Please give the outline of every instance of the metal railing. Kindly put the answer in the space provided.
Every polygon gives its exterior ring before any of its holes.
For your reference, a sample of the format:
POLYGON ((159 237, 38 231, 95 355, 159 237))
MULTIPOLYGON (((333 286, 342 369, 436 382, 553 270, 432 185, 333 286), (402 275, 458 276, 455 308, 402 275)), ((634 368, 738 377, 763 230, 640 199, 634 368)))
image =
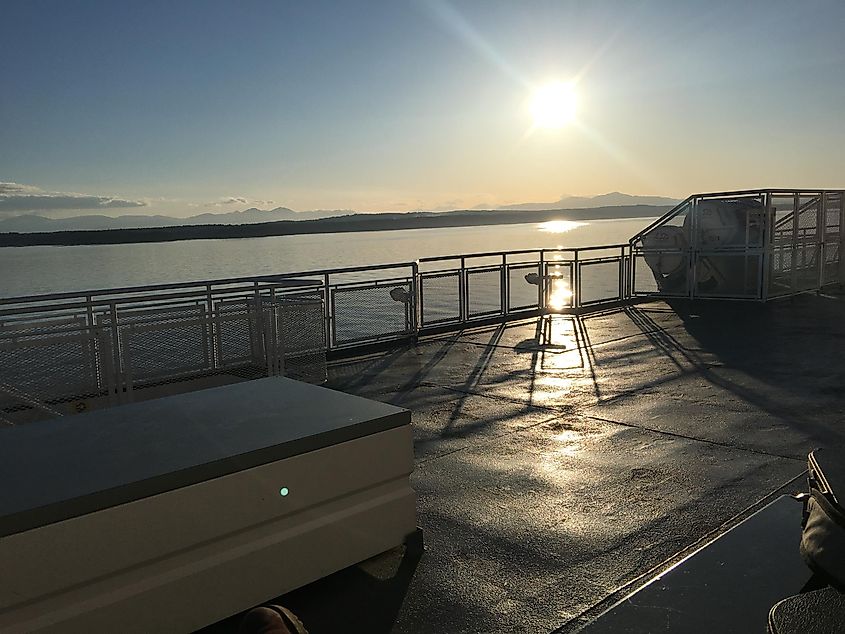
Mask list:
POLYGON ((134 400, 138 391, 191 380, 205 386, 210 377, 225 375, 244 379, 281 374, 315 382, 325 381, 327 356, 359 353, 367 348, 444 330, 456 330, 476 324, 528 317, 545 312, 574 312, 621 301, 627 297, 628 244, 574 249, 542 249, 432 257, 411 262, 288 273, 278 275, 132 287, 0 299, 0 384, 14 387, 0 392, 0 415, 7 422, 11 411, 42 416, 48 407, 62 414, 134 400))
POLYGON ((204 387, 212 382, 282 374, 317 383, 326 379, 326 358, 353 354, 427 334, 551 313, 575 313, 608 307, 627 301, 666 297, 709 297, 758 300, 821 288, 824 284, 845 279, 842 257, 845 191, 768 190, 694 194, 626 243, 583 248, 519 250, 432 257, 410 262, 287 273, 278 275, 156 285, 0 299, 0 387, 0 422, 7 424, 52 412, 60 414, 133 400, 137 391, 165 387, 188 380, 204 387), (733 220, 730 241, 709 215, 726 212, 733 220))
POLYGON ((630 239, 631 255, 629 288, 631 297, 664 297, 709 298, 766 301, 773 298, 821 290, 825 285, 845 281, 845 261, 840 257, 845 237, 845 190, 775 189, 770 188, 698 194, 692 195, 630 239))

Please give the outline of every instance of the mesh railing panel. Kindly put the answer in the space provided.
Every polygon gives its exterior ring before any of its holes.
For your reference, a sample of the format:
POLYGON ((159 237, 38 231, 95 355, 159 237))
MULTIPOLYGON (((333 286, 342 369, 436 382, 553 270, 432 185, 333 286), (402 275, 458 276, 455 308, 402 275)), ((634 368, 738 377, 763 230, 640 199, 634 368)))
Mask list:
POLYGON ((324 311, 322 295, 319 291, 282 297, 276 300, 277 334, 284 356, 283 371, 285 376, 312 383, 324 383, 327 377, 326 349, 324 311))
POLYGON ((762 199, 758 196, 751 197, 721 198, 699 200, 693 209, 695 232, 694 247, 701 250, 727 250, 762 246, 765 207, 762 199))
POLYGON ((260 337, 261 330, 258 325, 254 303, 251 299, 237 302, 216 305, 214 323, 218 365, 222 368, 255 365, 264 365, 263 352, 260 337))
POLYGON ((12 341, 0 340, 0 384, 11 385, 37 398, 50 400, 87 394, 99 393, 98 374, 94 359, 94 339, 82 330, 78 335, 69 334, 47 337, 39 335, 21 336, 12 341))
POLYGON ((687 278, 688 270, 689 254, 682 252, 654 252, 633 255, 634 278, 632 291, 634 295, 641 294, 659 294, 668 296, 681 297, 687 296, 689 291, 687 278))
POLYGON ((124 372, 132 382, 139 381, 143 382, 163 380, 213 370, 210 342, 209 321, 204 306, 199 306, 161 310, 156 309, 130 314, 118 314, 118 324, 120 347, 124 372))
POLYGON ((537 309, 539 305, 539 284, 540 264, 508 264, 508 311, 515 311, 531 309, 537 309))
POLYGON ((792 245, 786 245, 782 246, 772 246, 770 252, 770 268, 768 288, 768 296, 775 297, 789 293, 792 289, 792 273, 793 251, 792 245))
POLYGON ((101 338, 96 328, 86 326, 83 319, 71 319, 58 323, 40 322, 7 324, 0 331, 0 417, 14 424, 53 416, 56 412, 71 413, 87 406, 81 402, 92 398, 107 397, 111 383, 111 349, 108 339, 101 338))
POLYGON ((811 197, 807 198, 800 198, 799 203, 798 226, 799 232, 814 235, 818 226, 818 215, 820 199, 817 197, 811 197))
POLYGON ((502 312, 501 297, 501 267, 478 270, 471 269, 467 271, 468 317, 478 317, 498 314, 502 312))
POLYGON ((824 257, 823 284, 829 284, 842 281, 841 276, 840 260, 841 256, 840 249, 840 243, 836 242, 832 242, 824 244, 824 257))
POLYGON ((420 290, 422 325, 429 325, 459 321, 461 316, 460 312, 460 275, 457 271, 448 273, 423 273, 420 277, 420 290))
POLYGON ((834 194, 828 193, 825 199, 825 211, 824 240, 830 242, 839 240, 841 233, 841 216, 842 196, 838 194, 834 194))
POLYGON ((362 285, 336 288, 332 290, 333 337, 335 345, 341 346, 358 342, 371 341, 405 335, 411 333, 412 288, 408 280, 394 284, 362 285), (391 290, 398 299, 391 296, 391 290), (408 301, 400 301, 404 297, 408 301))
POLYGON ((615 261, 596 263, 584 262, 580 263, 580 291, 579 304, 586 305, 604 301, 620 300, 620 261, 615 261))
POLYGON ((697 256, 695 264, 695 294, 701 296, 731 298, 758 298, 760 294, 760 255, 730 254, 704 254, 697 256))

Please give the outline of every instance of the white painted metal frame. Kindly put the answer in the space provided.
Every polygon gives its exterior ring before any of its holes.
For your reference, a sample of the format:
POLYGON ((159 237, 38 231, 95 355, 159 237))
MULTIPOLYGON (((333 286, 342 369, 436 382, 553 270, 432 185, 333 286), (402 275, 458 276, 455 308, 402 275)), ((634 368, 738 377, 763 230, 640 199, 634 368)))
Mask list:
POLYGON ((759 189, 709 193, 692 195, 630 239, 629 297, 676 297, 766 301, 775 297, 818 291, 827 284, 842 283, 845 278, 845 264, 842 256, 845 237, 845 190, 759 189), (756 200, 763 212, 762 238, 758 244, 749 244, 750 228, 750 214, 746 214, 746 237, 744 245, 705 250, 698 242, 700 209, 709 201, 737 201, 756 200), (743 256, 747 268, 749 259, 755 259, 756 288, 754 292, 734 292, 706 293, 697 288, 698 268, 707 265, 709 259, 743 256), (674 255, 686 258, 686 287, 674 293, 658 290, 641 290, 637 278, 637 264, 647 256, 674 255), (643 237, 678 218, 683 214, 689 214, 689 244, 682 249, 657 249, 643 246, 643 237), (828 209, 833 204, 838 205, 839 219, 835 232, 830 232, 828 209), (773 283, 786 272, 790 274, 790 282, 779 292, 773 291, 773 283), (786 198, 792 200, 791 209, 780 218, 775 203, 786 198), (802 218, 811 215, 815 219, 810 227, 801 227, 802 218), (831 275, 827 268, 830 263, 835 264, 836 275, 831 275), (788 271, 781 271, 784 261, 790 262, 788 271))

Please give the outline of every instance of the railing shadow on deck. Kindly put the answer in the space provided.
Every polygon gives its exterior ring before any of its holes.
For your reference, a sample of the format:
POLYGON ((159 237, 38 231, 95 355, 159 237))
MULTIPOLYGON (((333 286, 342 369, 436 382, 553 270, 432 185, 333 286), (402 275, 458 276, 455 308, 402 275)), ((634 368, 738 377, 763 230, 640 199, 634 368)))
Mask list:
MULTIPOLYGON (((623 311, 653 346, 682 372, 692 372, 714 387, 733 395, 741 402, 778 420, 811 441, 831 446, 845 447, 845 430, 836 429, 845 410, 841 388, 845 375, 845 364, 841 344, 845 339, 845 295, 840 294, 804 295, 787 300, 788 304, 740 305, 728 302, 695 302, 680 300, 668 302, 670 308, 626 307, 623 311), (653 317, 660 312, 669 312, 680 319, 670 330, 653 317)), ((657 377, 648 387, 654 387, 674 377, 657 377)))

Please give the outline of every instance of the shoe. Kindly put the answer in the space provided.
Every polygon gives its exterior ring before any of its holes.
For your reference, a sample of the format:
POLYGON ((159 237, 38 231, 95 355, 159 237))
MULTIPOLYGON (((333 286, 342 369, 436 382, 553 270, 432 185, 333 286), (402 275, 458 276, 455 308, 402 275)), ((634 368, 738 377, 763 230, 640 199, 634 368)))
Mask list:
POLYGON ((276 605, 268 605, 255 608, 246 613, 237 634, 309 634, 298 617, 284 607, 276 605))
POLYGON ((782 600, 773 606, 768 617, 768 634, 842 634, 845 630, 845 595, 834 588, 829 586, 821 589, 792 596, 782 600))

